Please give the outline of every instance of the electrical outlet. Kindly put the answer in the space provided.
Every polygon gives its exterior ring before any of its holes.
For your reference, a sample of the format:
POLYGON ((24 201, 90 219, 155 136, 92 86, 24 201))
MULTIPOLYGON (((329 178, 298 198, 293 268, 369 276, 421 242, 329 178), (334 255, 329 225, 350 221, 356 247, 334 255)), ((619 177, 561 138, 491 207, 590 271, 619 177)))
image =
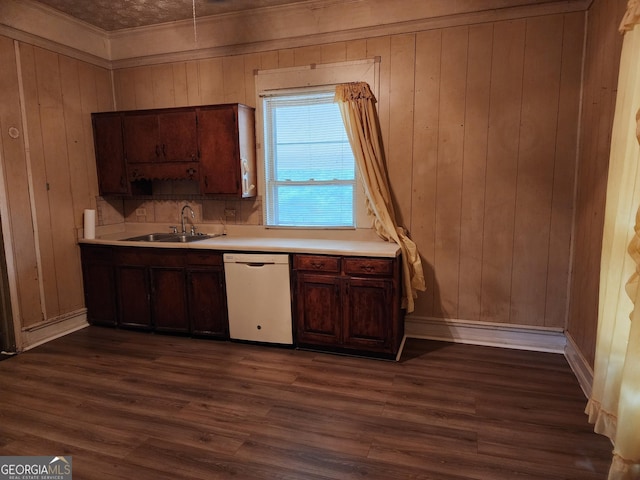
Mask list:
POLYGON ((236 209, 234 208, 225 208, 224 213, 226 218, 227 217, 235 217, 236 215, 236 209))
POLYGON ((136 216, 146 216, 146 209, 144 208, 137 208, 135 212, 136 214, 136 216))

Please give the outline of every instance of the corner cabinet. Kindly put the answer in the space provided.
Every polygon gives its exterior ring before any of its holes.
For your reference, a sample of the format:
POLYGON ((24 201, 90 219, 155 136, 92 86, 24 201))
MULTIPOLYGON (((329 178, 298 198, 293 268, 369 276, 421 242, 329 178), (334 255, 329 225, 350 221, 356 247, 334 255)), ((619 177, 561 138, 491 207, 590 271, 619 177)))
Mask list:
POLYGON ((100 195, 129 195, 133 193, 153 195, 151 180, 188 180, 196 182, 200 194, 230 196, 241 198, 256 197, 255 113, 253 108, 240 104, 217 105, 169 108, 149 110, 93 113, 92 118, 100 195))
POLYGON ((384 358, 396 358, 404 333, 404 321, 400 303, 400 258, 378 258, 296 254, 293 259, 295 282, 296 342, 298 347, 330 350, 339 352, 367 354, 384 358))

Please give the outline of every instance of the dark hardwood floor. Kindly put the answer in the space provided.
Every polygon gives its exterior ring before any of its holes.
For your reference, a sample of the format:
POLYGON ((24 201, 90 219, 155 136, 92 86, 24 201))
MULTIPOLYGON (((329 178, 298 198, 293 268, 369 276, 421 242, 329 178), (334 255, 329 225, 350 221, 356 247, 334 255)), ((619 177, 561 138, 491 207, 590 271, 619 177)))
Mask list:
POLYGON ((594 433, 583 412, 586 401, 564 357, 559 355, 409 339, 399 363, 302 351, 90 327, 0 362, 0 455, 72 455, 74 480, 134 479, 138 480, 187 479, 367 479, 374 480, 415 479, 451 480, 576 479, 605 479, 612 449, 608 440, 594 433))

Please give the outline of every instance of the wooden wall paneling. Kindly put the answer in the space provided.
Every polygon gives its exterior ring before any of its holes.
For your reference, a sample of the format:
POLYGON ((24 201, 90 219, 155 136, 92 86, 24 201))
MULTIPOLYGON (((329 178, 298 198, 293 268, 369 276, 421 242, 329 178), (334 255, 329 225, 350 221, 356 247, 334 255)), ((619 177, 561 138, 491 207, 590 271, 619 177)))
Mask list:
POLYGON ((579 12, 563 16, 562 66, 559 97, 557 135, 556 135, 549 251, 549 262, 546 297, 545 327, 566 327, 568 313, 571 234, 575 180, 581 79, 582 55, 585 21, 585 13, 579 12))
POLYGON ((244 82, 245 90, 244 96, 246 104, 255 108, 257 104, 255 81, 255 71, 261 69, 261 54, 249 54, 244 56, 244 76, 245 78, 244 82))
POLYGON ((438 143, 438 160, 436 176, 437 187, 435 227, 435 277, 440 289, 440 311, 434 310, 434 316, 445 318, 458 318, 459 277, 465 273, 460 271, 460 249, 463 163, 465 124, 465 111, 469 30, 467 26, 442 30, 442 39, 440 89, 438 143))
POLYGON ((387 165, 397 222, 410 230, 411 208, 412 169, 413 159, 412 151, 413 137, 414 107, 415 34, 391 37, 389 57, 391 72, 388 95, 390 104, 389 117, 389 128, 387 154, 387 165))
POLYGON ((200 83, 200 63, 197 61, 190 61, 185 64, 187 92, 187 100, 186 105, 193 106, 202 104, 202 97, 200 83))
POLYGON ((274 69, 279 67, 280 55, 280 51, 269 51, 260 53, 260 69, 274 69))
POLYGON ((162 108, 179 106, 176 101, 173 64, 162 64, 160 65, 156 65, 148 68, 148 73, 151 79, 153 98, 153 108, 162 108))
POLYGON ((438 158, 439 117, 442 34, 440 30, 417 33, 416 41, 413 154, 412 197, 412 238, 418 247, 421 255, 427 290, 419 293, 415 303, 415 313, 424 316, 433 316, 434 310, 440 312, 439 288, 434 279, 435 248, 435 225, 437 189, 436 181, 438 158))
POLYGON ((66 207, 71 213, 73 220, 73 227, 64 240, 65 250, 69 260, 65 263, 66 275, 73 281, 69 283, 58 283, 64 287, 58 289, 60 309, 60 314, 73 312, 83 307, 84 303, 82 284, 82 275, 79 250, 76 245, 76 229, 83 225, 83 210, 90 205, 90 188, 88 179, 88 170, 85 144, 93 144, 93 139, 92 135, 85 136, 85 130, 83 120, 87 118, 83 111, 79 70, 79 61, 62 55, 58 55, 64 119, 66 146, 68 157, 70 190, 72 203, 66 207))
POLYGON ((483 227, 485 211, 485 201, 487 150, 489 123, 489 104, 491 84, 491 73, 493 42, 493 24, 469 26, 467 76, 464 126, 464 154, 462 178, 462 196, 460 246, 460 264, 458 304, 458 318, 468 320, 480 320, 483 249, 483 227))
POLYGON ((204 104, 217 104, 224 103, 224 76, 222 58, 211 58, 199 61, 199 81, 201 97, 200 101, 204 104))
POLYGON ((49 180, 47 176, 47 167, 45 157, 45 152, 48 147, 45 143, 40 107, 41 103, 51 108, 51 100, 43 93, 41 102, 38 81, 38 75, 45 74, 38 69, 37 48, 27 44, 21 43, 20 48, 23 88, 25 100, 25 108, 29 139, 29 158, 31 177, 31 187, 33 202, 32 208, 35 208, 36 236, 41 282, 42 294, 46 316, 59 311, 58 294, 58 287, 56 279, 56 265, 54 239, 51 228, 53 222, 48 190, 49 180))
POLYGON ((80 62, 78 62, 78 71, 80 94, 82 136, 85 140, 83 143, 83 155, 86 177, 84 181, 87 185, 87 197, 84 204, 75 205, 80 214, 80 222, 78 226, 82 225, 82 218, 83 208, 96 208, 96 197, 98 194, 97 171, 93 140, 93 134, 90 113, 98 111, 98 86, 99 84, 98 77, 102 76, 99 68, 80 62))
POLYGON ((245 90, 245 77, 244 56, 232 56, 223 58, 223 71, 224 103, 246 103, 245 90))
MULTIPOLYGON (((44 239, 48 233, 53 237, 55 272, 48 272, 43 269, 43 281, 46 290, 47 282, 55 281, 58 289, 59 312, 55 312, 54 306, 49 303, 53 300, 47 297, 47 314, 49 319, 56 314, 70 312, 83 306, 81 271, 79 253, 76 243, 76 234, 74 220, 71 176, 69 160, 70 156, 67 146, 67 133, 61 87, 62 79, 60 68, 59 55, 40 49, 35 49, 38 93, 48 191, 48 203, 51 221, 50 232, 39 230, 39 239, 44 239), (64 296, 59 293, 63 287, 65 291, 64 296)), ((46 208, 46 205, 36 205, 36 209, 46 208)))
POLYGON ((87 181, 88 175, 88 169, 85 144, 92 143, 92 136, 85 137, 79 67, 79 61, 65 56, 59 56, 62 96, 70 176, 71 194, 73 201, 72 208, 75 228, 81 228, 83 224, 83 211, 90 203, 90 187, 87 181))
POLYGON ((155 107, 154 89, 153 66, 144 66, 135 68, 133 77, 135 84, 135 109, 150 109, 155 107))
POLYGON ((116 103, 115 108, 117 110, 130 110, 136 108, 135 91, 135 68, 118 69, 114 71, 114 77, 115 99, 116 103))
POLYGON ((616 30, 626 7, 624 0, 595 0, 587 13, 587 39, 584 65, 582 111, 577 179, 577 191, 575 203, 575 221, 569 315, 567 330, 589 364, 593 367, 597 326, 600 260, 609 147, 617 83, 622 37, 616 30))
MULTIPOLYGON (((112 75, 109 70, 96 67, 92 67, 95 73, 95 77, 97 98, 97 111, 111 111, 115 109, 114 86, 112 82, 112 75)), ((88 69, 92 66, 87 65, 88 69)))
POLYGON ((345 49, 346 61, 351 61, 363 59, 367 58, 367 40, 354 40, 352 41, 346 42, 345 49))
POLYGON ((277 68, 283 68, 292 67, 296 65, 294 55, 294 49, 284 49, 278 51, 278 63, 277 68))
POLYGON ((585 357, 593 365, 595 346, 595 331, 597 324, 599 277, 590 273, 595 268, 599 268, 600 262, 596 255, 600 254, 602 238, 593 235, 594 226, 604 214, 604 204, 598 209, 597 199, 593 197, 595 177, 594 172, 598 161, 596 145, 597 141, 596 128, 600 115, 599 95, 600 85, 599 77, 604 67, 604 51, 600 47, 605 32, 600 32, 598 19, 602 19, 602 14, 597 14, 597 7, 603 3, 599 2, 593 5, 588 15, 587 23, 588 27, 584 69, 582 113, 579 151, 580 155, 577 173, 576 215, 575 224, 575 238, 580 240, 574 242, 574 265, 572 278, 568 330, 585 357))
MULTIPOLYGON (((573 268, 570 295, 570 306, 568 328, 577 345, 587 345, 587 341, 583 336, 584 332, 597 324, 598 296, 598 288, 595 276, 588 273, 594 267, 599 268, 599 262, 593 266, 591 255, 601 248, 601 240, 592 239, 591 230, 595 210, 592 195, 593 187, 591 183, 593 176, 588 173, 596 159, 594 153, 595 138, 594 127, 598 120, 598 110, 595 95, 598 94, 597 76, 602 59, 598 57, 597 43, 602 40, 598 34, 596 17, 589 14, 587 22, 588 27, 583 78, 583 92, 579 155, 576 180, 577 186, 575 205, 575 226, 574 239, 573 268)), ((592 365, 595 335, 593 335, 594 344, 583 350, 592 365)))
MULTIPOLYGON (((3 163, 4 181, 10 218, 11 230, 12 257, 16 277, 18 300, 20 311, 12 312, 23 327, 39 323, 43 318, 41 303, 34 231, 31 214, 28 179, 25 157, 24 134, 21 118, 17 63, 13 41, 4 36, 0 36, 0 111, 0 129, 2 154, 0 159, 3 163), (17 139, 12 139, 8 134, 10 126, 17 128, 21 134, 17 139)), ((4 232, 5 237, 9 237, 9 232, 4 232)), ((17 339, 18 345, 21 339, 17 339)))
POLYGON ((188 88, 188 83, 186 67, 186 62, 180 62, 171 65, 172 70, 173 86, 174 100, 175 106, 185 106, 189 105, 188 88))
POLYGON ((525 46, 520 139, 519 143, 513 260, 513 271, 510 322, 516 324, 541 326, 545 325, 546 288, 549 260, 550 230, 557 123, 561 68, 563 19, 560 15, 528 19, 526 23, 526 39, 525 46))
POLYGON ((314 46, 299 47, 294 49, 294 66, 304 66, 316 63, 321 63, 322 59, 321 52, 321 47, 318 45, 312 45, 314 46))
POLYGON ((327 63, 342 62, 346 61, 346 42, 339 42, 335 43, 327 44, 321 46, 321 63, 327 63))
POLYGON ((504 22, 497 22, 494 27, 494 40, 492 58, 492 66, 486 188, 485 205, 485 219, 483 233, 483 257, 481 321, 509 323, 513 257, 513 246, 517 169, 522 91, 522 79, 525 32, 525 20, 504 22))
POLYGON ((376 92, 377 100, 376 106, 380 122, 381 135, 384 143, 383 147, 385 152, 387 163, 389 163, 389 139, 390 111, 391 107, 390 92, 391 64, 390 58, 391 52, 391 36, 385 36, 367 40, 367 58, 380 57, 381 61, 379 68, 379 92, 376 92))

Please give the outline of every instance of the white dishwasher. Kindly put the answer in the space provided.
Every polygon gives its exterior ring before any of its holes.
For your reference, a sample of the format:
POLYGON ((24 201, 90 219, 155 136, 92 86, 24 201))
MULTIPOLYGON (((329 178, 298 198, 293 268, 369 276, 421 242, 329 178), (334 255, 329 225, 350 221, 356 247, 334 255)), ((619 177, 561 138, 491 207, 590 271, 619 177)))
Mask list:
POLYGON ((225 274, 230 338, 240 340, 288 345, 293 344, 291 307, 289 254, 267 254, 225 253, 223 257, 225 274))

